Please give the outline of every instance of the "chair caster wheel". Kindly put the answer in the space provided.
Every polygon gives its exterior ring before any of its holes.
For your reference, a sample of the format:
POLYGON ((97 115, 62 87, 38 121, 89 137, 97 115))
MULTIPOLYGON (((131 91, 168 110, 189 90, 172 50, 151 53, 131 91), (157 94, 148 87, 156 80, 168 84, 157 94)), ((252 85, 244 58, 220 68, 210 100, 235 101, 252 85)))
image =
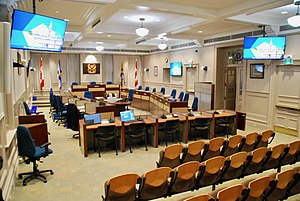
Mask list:
POLYGON ((47 180, 45 180, 44 183, 47 183, 47 180))
POLYGON ((55 173, 52 171, 50 171, 50 175, 53 175, 55 173))
POLYGON ((23 182, 23 186, 26 186, 28 184, 24 183, 23 182))
POLYGON ((18 178, 21 179, 22 179, 22 175, 18 175, 18 178))

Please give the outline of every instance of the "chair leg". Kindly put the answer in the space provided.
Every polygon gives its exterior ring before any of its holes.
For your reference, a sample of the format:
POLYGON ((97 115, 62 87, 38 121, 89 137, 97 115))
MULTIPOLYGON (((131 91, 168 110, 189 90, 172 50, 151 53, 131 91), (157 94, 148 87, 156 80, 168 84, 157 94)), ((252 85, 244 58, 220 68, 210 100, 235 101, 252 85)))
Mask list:
POLYGON ((145 140, 145 150, 148 151, 147 144, 147 138, 148 136, 146 131, 145 140))
POLYGON ((132 153, 132 144, 131 140, 132 142, 132 138, 129 143, 130 143, 130 153, 132 153))
POLYGON ((118 155, 117 140, 116 135, 115 137, 115 143, 116 155, 118 155))
POLYGON ((98 152, 98 156, 101 157, 101 152, 100 145, 99 141, 101 140, 97 139, 97 144, 98 152))

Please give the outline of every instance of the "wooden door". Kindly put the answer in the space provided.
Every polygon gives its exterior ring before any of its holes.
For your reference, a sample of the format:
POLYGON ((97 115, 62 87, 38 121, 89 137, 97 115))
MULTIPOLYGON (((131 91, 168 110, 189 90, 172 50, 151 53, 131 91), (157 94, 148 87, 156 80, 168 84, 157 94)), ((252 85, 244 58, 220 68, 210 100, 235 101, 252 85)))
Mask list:
POLYGON ((234 67, 227 67, 225 70, 225 98, 224 96, 225 103, 224 108, 230 110, 235 110, 236 96, 236 68, 234 67))

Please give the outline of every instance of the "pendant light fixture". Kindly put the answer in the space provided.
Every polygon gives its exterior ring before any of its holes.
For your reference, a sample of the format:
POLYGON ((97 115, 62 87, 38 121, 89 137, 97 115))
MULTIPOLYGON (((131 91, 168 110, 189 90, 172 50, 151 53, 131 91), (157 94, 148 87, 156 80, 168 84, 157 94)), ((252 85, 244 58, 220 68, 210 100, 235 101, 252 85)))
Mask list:
POLYGON ((104 47, 101 45, 99 43, 97 47, 96 45, 96 50, 99 51, 99 52, 104 50, 104 47))
POLYGON ((145 20, 145 18, 141 18, 139 19, 141 22, 141 27, 136 29, 136 34, 139 36, 143 37, 147 35, 148 35, 149 31, 149 30, 143 27, 143 23, 145 20))
POLYGON ((165 50, 167 48, 167 44, 164 43, 164 41, 165 37, 163 37, 161 38, 161 42, 162 43, 158 44, 158 48, 161 50, 165 50))
POLYGON ((291 17, 287 19, 289 25, 293 26, 294 27, 299 27, 300 25, 300 19, 299 10, 300 0, 294 0, 294 5, 297 5, 297 11, 296 15, 291 17))

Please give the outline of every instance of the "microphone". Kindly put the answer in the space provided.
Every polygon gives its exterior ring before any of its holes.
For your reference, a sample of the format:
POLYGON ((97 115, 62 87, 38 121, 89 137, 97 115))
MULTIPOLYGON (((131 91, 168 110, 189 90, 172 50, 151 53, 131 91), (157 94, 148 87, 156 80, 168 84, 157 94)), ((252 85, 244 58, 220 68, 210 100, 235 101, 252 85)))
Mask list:
POLYGON ((108 119, 109 123, 114 123, 114 119, 111 118, 111 116, 113 113, 112 111, 111 113, 109 121, 108 119))
POLYGON ((141 114, 143 113, 143 110, 142 110, 138 118, 137 117, 137 121, 143 121, 143 118, 141 118, 141 114))
POLYGON ((192 109, 189 109, 188 117, 189 116, 194 116, 193 112, 192 114, 192 109))
POLYGON ((167 117, 164 113, 163 111, 163 114, 161 116, 162 119, 167 119, 167 117))

